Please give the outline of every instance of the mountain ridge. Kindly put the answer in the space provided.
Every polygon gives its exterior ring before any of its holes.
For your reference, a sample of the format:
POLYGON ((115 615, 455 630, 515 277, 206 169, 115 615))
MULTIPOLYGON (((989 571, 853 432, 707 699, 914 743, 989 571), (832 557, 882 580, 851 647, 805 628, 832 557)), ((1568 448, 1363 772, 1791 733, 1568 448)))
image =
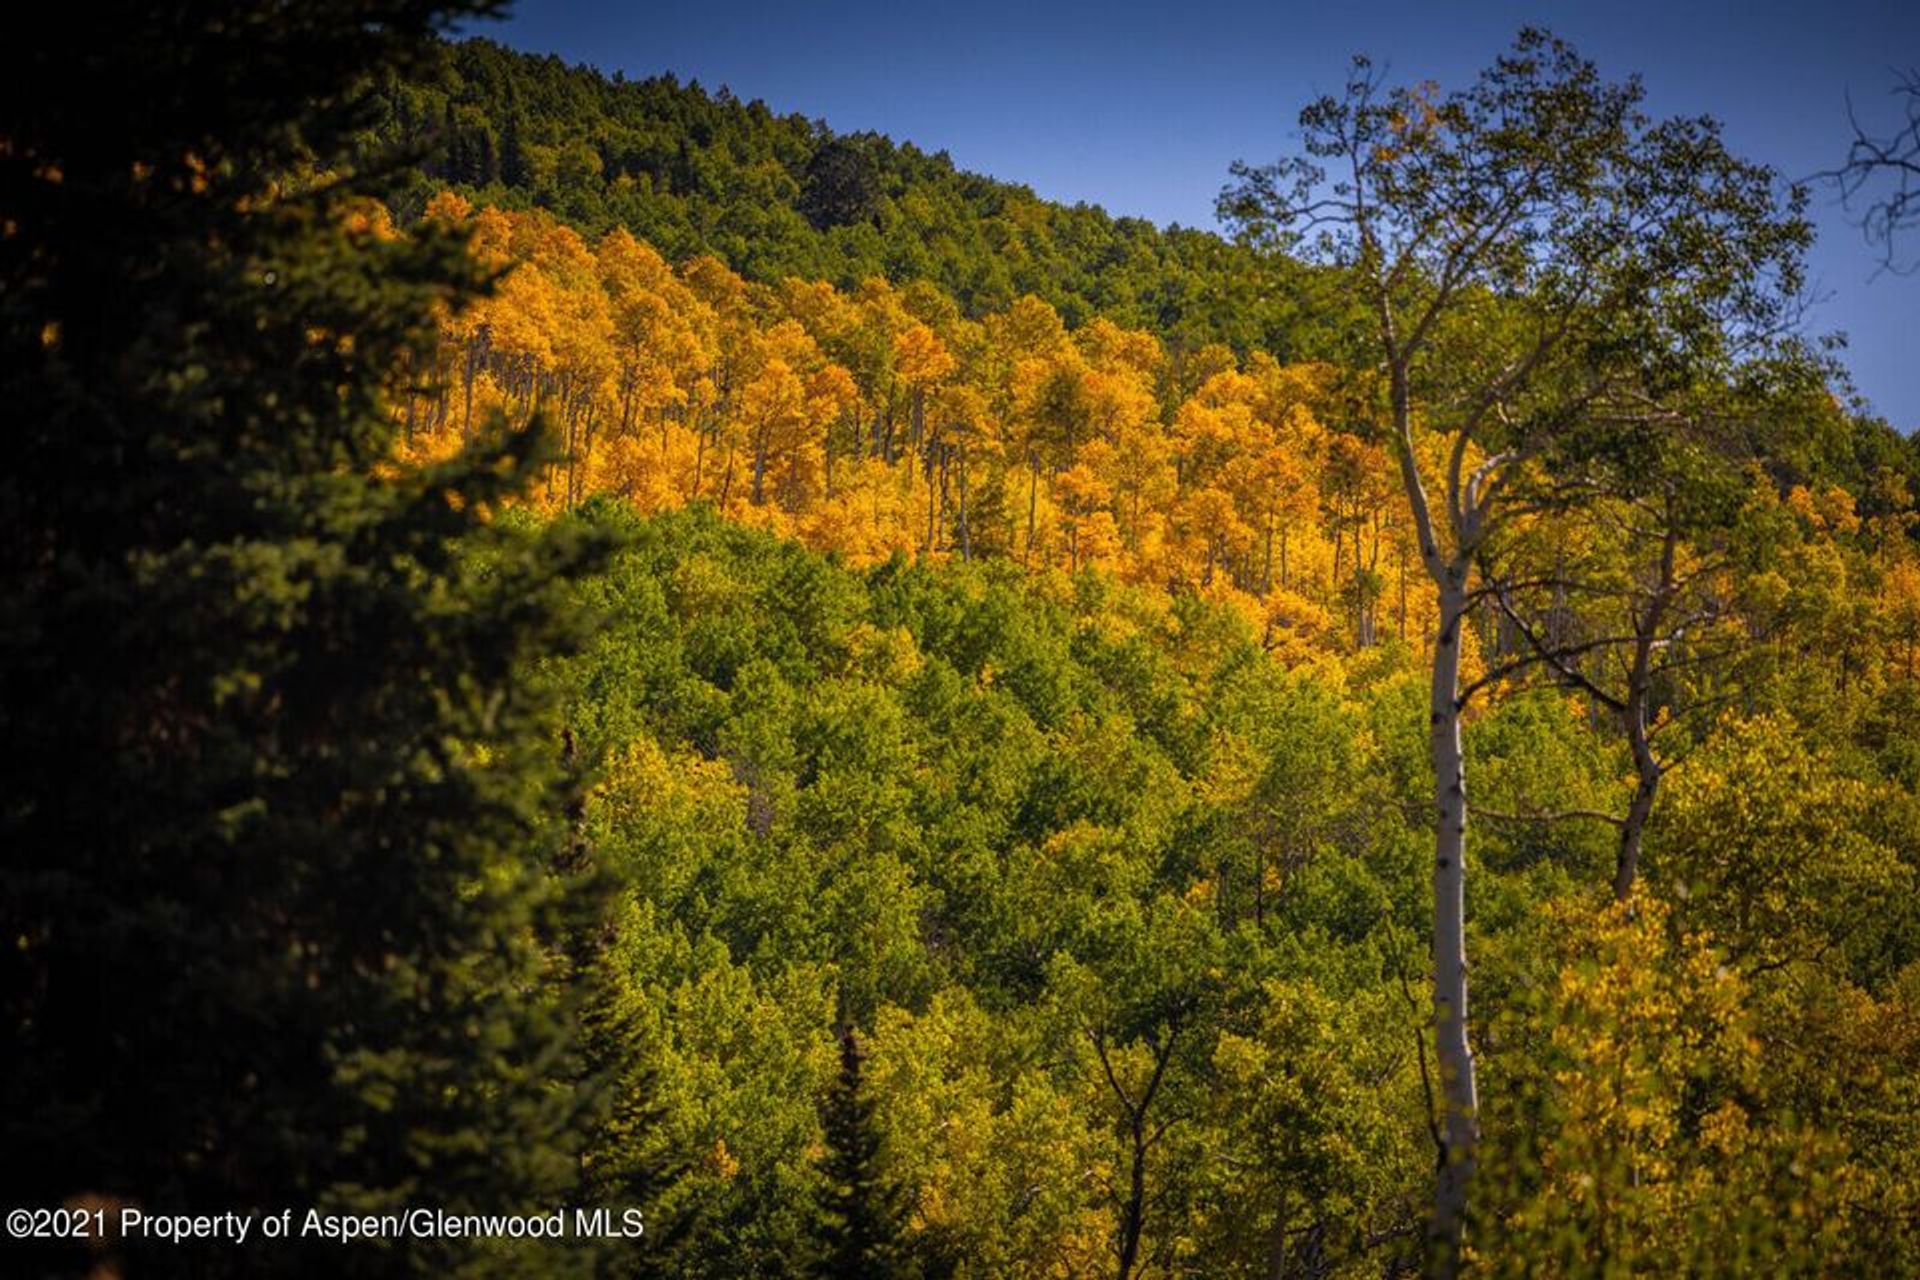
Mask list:
POLYGON ((1325 300, 1308 307, 1300 294, 1317 272, 1233 242, 1213 231, 1112 214, 1101 205, 1045 200, 1026 185, 959 168, 948 155, 870 131, 837 134, 824 120, 776 112, 762 100, 665 73, 638 80, 476 37, 446 44, 439 74, 385 85, 377 140, 432 148, 398 211, 415 214, 437 186, 452 186, 482 203, 543 207, 590 235, 620 224, 674 260, 710 252, 749 279, 770 283, 789 276, 852 287, 872 276, 937 284, 973 316, 1004 308, 1026 293, 1050 302, 1073 327, 1096 316, 1154 332, 1180 348, 1217 341, 1291 360, 1332 355, 1325 300))

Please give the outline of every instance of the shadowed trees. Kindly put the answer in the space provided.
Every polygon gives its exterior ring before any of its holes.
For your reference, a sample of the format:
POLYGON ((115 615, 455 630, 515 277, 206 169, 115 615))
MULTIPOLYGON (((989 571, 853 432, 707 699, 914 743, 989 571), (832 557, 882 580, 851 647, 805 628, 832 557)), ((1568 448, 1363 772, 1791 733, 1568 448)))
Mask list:
MULTIPOLYGON (((395 370, 427 367, 436 310, 477 299, 485 280, 451 233, 393 238, 373 203, 395 162, 355 155, 370 75, 418 68, 445 22, 488 6, 383 0, 358 6, 254 4, 42 14, 0 78, 0 391, 9 407, 11 455, 0 497, 0 728, 11 760, 0 783, 1 1087, 12 1100, 0 1127, 9 1202, 126 1204, 153 1212, 312 1207, 365 1212, 424 1202, 458 1210, 548 1207, 569 1189, 590 1090, 567 1087, 571 1013, 541 978, 564 914, 591 909, 540 857, 565 790, 547 697, 525 672, 579 634, 560 582, 596 562, 601 538, 488 519, 530 485, 547 458, 542 430, 490 431, 443 465, 393 473, 395 370)), ((511 1252, 424 1241, 345 1251, 166 1248, 129 1239, 102 1257, 49 1256, 52 1274, 106 1262, 140 1275, 516 1271, 511 1252)))

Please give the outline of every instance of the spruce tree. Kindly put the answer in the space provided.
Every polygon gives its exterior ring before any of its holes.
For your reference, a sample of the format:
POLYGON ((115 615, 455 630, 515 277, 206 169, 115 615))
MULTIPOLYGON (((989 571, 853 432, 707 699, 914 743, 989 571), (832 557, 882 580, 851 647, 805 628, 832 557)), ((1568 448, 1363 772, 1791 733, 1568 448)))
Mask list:
POLYGON ((864 1057, 850 1024, 840 1029, 840 1071, 823 1114, 827 1152, 823 1170, 826 1180, 820 1218, 820 1258, 817 1274, 824 1280, 881 1280, 898 1272, 898 1214, 895 1198, 878 1167, 880 1147, 872 1116, 872 1106, 862 1087, 864 1057))
MULTIPOLYGON (((51 8, 13 32, 0 76, 0 385, 10 457, 0 479, 0 1012, 0 1189, 9 1205, 103 1204, 169 1212, 436 1207, 457 1211, 552 1209, 573 1187, 583 1108, 566 1011, 542 977, 562 915, 581 911, 542 856, 565 785, 549 702, 525 671, 576 637, 564 582, 600 556, 592 538, 492 518, 550 459, 538 426, 493 432, 453 461, 418 473, 390 468, 396 369, 428 369, 434 306, 462 306, 487 285, 449 232, 390 237, 365 215, 399 165, 354 153, 369 123, 367 86, 386 73, 422 74, 445 24, 485 6, 402 0, 51 8)), ((493 1245, 151 1246, 129 1238, 109 1249, 126 1274, 452 1274, 528 1268, 493 1245)), ((77 1274, 101 1260, 79 1250, 8 1257, 11 1274, 77 1274)), ((542 1255, 549 1274, 572 1254, 542 1255)))

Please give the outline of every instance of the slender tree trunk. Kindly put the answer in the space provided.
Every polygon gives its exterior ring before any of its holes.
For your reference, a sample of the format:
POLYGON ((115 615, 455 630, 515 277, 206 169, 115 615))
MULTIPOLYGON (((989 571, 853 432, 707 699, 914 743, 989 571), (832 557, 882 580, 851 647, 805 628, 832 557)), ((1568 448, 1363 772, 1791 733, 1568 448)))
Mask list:
POLYGON ((1274 549, 1274 513, 1271 507, 1266 511, 1263 568, 1261 594, 1263 598, 1270 593, 1272 585, 1272 576, 1274 549))
POLYGON ((1265 876, 1266 858, 1263 846, 1256 844, 1252 860, 1252 882, 1254 901, 1254 916, 1256 925, 1264 930, 1265 920, 1265 876))
POLYGON ((1675 564, 1679 534, 1671 518, 1662 543, 1658 582, 1644 615, 1637 619, 1633 662, 1629 674, 1623 718, 1638 782, 1621 828, 1613 890, 1618 901, 1625 901, 1630 894, 1637 872, 1645 827, 1650 817, 1664 771, 1651 748, 1649 724, 1652 691, 1651 660, 1675 586, 1675 564))
POLYGON ((1101 1035, 1095 1033, 1092 1041, 1106 1080, 1122 1110, 1126 1122, 1130 1159, 1128 1196, 1121 1207, 1117 1255, 1119 1280, 1130 1280, 1136 1274, 1147 1209, 1147 1160, 1151 1148, 1166 1129, 1166 1123, 1149 1133, 1149 1118, 1181 1031, 1176 1025, 1169 1027, 1165 1040, 1149 1043, 1154 1061, 1153 1071, 1136 1101, 1121 1084, 1101 1035))
POLYGON ((463 400, 462 441, 471 439, 473 401, 473 390, 479 367, 480 357, 480 347, 478 341, 469 343, 463 375, 463 400))
POLYGON ((1476 1166, 1479 1131, 1474 1063, 1468 1036, 1468 996, 1464 922, 1467 803, 1459 701, 1460 652, 1468 606, 1464 588, 1464 565, 1456 565, 1440 585, 1439 631, 1435 648, 1430 694, 1430 753, 1435 789, 1436 849, 1434 870, 1433 1015, 1442 1100, 1444 1148, 1438 1173, 1431 1232, 1435 1275, 1447 1280, 1457 1273, 1471 1181, 1476 1166))
POLYGON ((1644 700, 1630 705, 1627 713, 1629 742, 1636 768, 1637 784, 1621 827, 1616 870, 1613 887, 1616 900, 1625 901, 1630 895, 1637 873, 1644 831, 1654 806, 1662 772, 1648 745, 1644 700))
POLYGON ((1130 1126, 1131 1150, 1129 1193, 1123 1211, 1118 1280, 1129 1280, 1135 1274, 1145 1214, 1146 1190, 1145 1182, 1147 1147, 1144 1128, 1145 1114, 1135 1113, 1130 1126))
POLYGON ((931 444, 926 452, 925 477, 928 490, 927 519, 926 537, 924 544, 923 557, 931 556, 935 550, 937 511, 936 505, 937 491, 935 480, 935 463, 931 444))
POLYGON ((1404 545, 1399 545, 1397 549, 1398 571, 1398 612, 1397 629, 1400 639, 1403 644, 1409 640, 1407 626, 1407 585, 1408 569, 1404 545))
POLYGON ((954 456, 954 445, 942 442, 938 445, 939 473, 939 487, 938 510, 940 524, 943 528, 952 499, 950 472, 954 456))
POLYGON ((1033 546, 1035 536, 1037 501, 1038 467, 1038 459, 1030 452, 1029 456, 1030 474, 1030 494, 1026 538, 1023 560, 1023 567, 1031 569, 1033 546))
MULTIPOLYGON (((1411 400, 1405 363, 1390 362, 1395 454, 1424 566, 1438 589, 1437 634, 1434 639, 1430 688, 1429 754, 1434 786, 1435 857, 1433 873, 1432 1005, 1440 1096, 1439 1157, 1428 1235, 1429 1273, 1438 1280, 1453 1280, 1458 1275, 1472 1180, 1477 1162, 1479 1127, 1475 1068, 1468 1033, 1467 970, 1465 936, 1465 859, 1468 809, 1461 727, 1460 667, 1463 632, 1469 614, 1468 580, 1484 513, 1460 502, 1459 471, 1464 450, 1456 447, 1448 479, 1446 512, 1457 545, 1443 552, 1413 444, 1411 400)), ((1391 342, 1391 314, 1382 306, 1382 320, 1391 342)))
POLYGON ((963 562, 970 562, 970 534, 968 520, 967 485, 967 466, 964 435, 959 444, 958 472, 959 490, 959 515, 958 528, 963 562))

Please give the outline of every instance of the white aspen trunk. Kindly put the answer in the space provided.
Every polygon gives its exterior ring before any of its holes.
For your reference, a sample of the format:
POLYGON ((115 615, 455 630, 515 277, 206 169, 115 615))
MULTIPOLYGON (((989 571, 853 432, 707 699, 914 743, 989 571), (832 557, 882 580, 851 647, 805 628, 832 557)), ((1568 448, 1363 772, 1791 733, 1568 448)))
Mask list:
POLYGON ((1465 923, 1466 782, 1460 730, 1459 675, 1462 634, 1468 608, 1464 587, 1464 567, 1451 566, 1440 586, 1439 630, 1435 647, 1430 694, 1430 757, 1434 776, 1436 833, 1434 873, 1433 1002, 1436 1054, 1442 1101, 1442 1150, 1431 1227, 1434 1276, 1449 1278, 1456 1274, 1479 1138, 1475 1069, 1468 1034, 1468 998, 1465 923))
POLYGON ((967 465, 965 445, 965 437, 962 436, 959 448, 959 530, 962 558, 963 562, 970 562, 970 534, 968 522, 967 495, 967 465))
MULTIPOLYGON (((1469 607, 1467 581, 1481 522, 1481 512, 1461 505, 1459 479, 1465 440, 1455 448, 1447 479, 1447 514, 1457 543, 1450 551, 1442 548, 1413 445, 1411 403, 1404 364, 1392 368, 1391 390, 1399 469, 1417 535, 1422 563, 1438 589, 1437 633, 1432 654, 1429 754, 1434 786, 1435 858, 1433 874, 1432 1004, 1441 1111, 1439 1160, 1428 1238, 1428 1274, 1442 1280, 1457 1277, 1479 1140, 1476 1071, 1469 1040, 1465 927, 1466 779, 1461 737, 1460 660, 1469 607)), ((1390 319, 1383 310, 1383 321, 1391 334, 1390 319)))

